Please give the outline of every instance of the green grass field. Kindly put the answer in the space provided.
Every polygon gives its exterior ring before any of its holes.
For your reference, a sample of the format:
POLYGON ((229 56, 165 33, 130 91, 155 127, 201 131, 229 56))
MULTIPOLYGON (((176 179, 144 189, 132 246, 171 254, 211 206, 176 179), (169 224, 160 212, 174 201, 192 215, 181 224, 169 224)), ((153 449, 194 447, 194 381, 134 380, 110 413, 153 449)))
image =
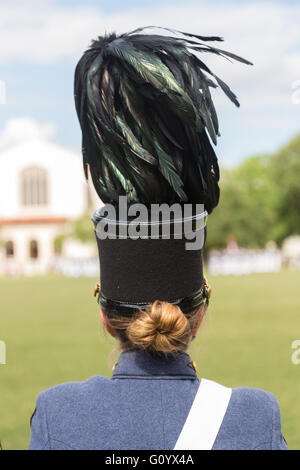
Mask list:
MULTIPOLYGON (((0 439, 4 449, 27 449, 30 433, 29 420, 35 406, 35 398, 41 390, 61 382, 83 380, 92 375, 100 374, 110 376, 112 366, 118 354, 112 352, 115 347, 114 341, 104 334, 99 322, 97 305, 93 295, 94 280, 84 278, 72 279, 60 277, 42 277, 38 278, 0 279, 0 340, 6 341, 7 353, 7 365, 0 365, 0 439)), ((231 387, 240 386, 258 387, 273 392, 278 399, 281 408, 283 431, 290 448, 300 449, 300 367, 291 363, 291 343, 296 339, 300 339, 300 272, 284 272, 277 274, 263 274, 248 276, 210 277, 213 292, 209 313, 200 333, 189 352, 198 365, 198 375, 213 379, 231 387)))

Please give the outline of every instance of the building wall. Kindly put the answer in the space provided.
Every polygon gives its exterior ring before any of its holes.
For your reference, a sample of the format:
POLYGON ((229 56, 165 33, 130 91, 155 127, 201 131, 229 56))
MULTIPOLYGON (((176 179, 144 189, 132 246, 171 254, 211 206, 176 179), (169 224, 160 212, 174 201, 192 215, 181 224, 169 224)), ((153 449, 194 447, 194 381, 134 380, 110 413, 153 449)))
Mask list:
MULTIPOLYGON (((0 156, 0 275, 36 274, 48 271, 54 259, 54 239, 63 229, 66 220, 80 217, 87 210, 88 198, 88 186, 84 177, 81 156, 40 138, 32 138, 3 150, 0 156), (42 168, 47 174, 48 201, 47 205, 37 206, 26 206, 22 203, 21 176, 24 170, 32 167, 42 168), (38 259, 30 259, 29 245, 31 240, 36 240, 38 247, 38 259), (13 241, 14 255, 10 257, 6 257, 5 246, 7 241, 13 241)), ((93 193, 92 199, 94 206, 98 205, 93 193)))
POLYGON ((49 142, 38 139, 26 141, 25 142, 8 149, 0 155, 0 219, 39 216, 58 216, 70 218, 75 218, 80 216, 84 212, 87 202, 87 189, 82 167, 82 162, 79 155, 49 142), (24 207, 21 202, 20 179, 23 170, 32 166, 36 166, 44 169, 47 171, 49 183, 49 204, 45 207, 24 207))
POLYGON ((6 241, 9 240, 13 241, 14 247, 14 257, 7 257, 5 251, 5 246, 3 246, 2 253, 0 260, 0 274, 5 275, 19 275, 24 274, 33 275, 47 272, 51 267, 54 255, 54 238, 61 232, 62 223, 48 223, 46 224, 22 224, 6 226, 2 228, 1 238, 6 241), (34 259, 30 257, 30 243, 33 239, 37 242, 38 252, 38 258, 34 259))

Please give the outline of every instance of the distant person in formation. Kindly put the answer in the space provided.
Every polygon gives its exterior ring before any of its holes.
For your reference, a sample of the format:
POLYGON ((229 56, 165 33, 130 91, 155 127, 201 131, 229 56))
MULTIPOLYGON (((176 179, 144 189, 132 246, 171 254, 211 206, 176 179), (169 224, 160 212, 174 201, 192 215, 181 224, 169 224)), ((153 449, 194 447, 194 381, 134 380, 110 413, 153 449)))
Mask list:
POLYGON ((85 173, 91 175, 94 186, 105 208, 94 212, 93 219, 100 258, 100 284, 96 290, 101 319, 107 330, 118 342, 122 351, 110 377, 96 375, 83 382, 64 383, 39 393, 31 424, 30 449, 154 449, 158 450, 227 449, 288 449, 281 432, 281 421, 278 403, 273 393, 253 388, 231 388, 197 375, 196 366, 187 351, 201 324, 209 303, 210 288, 203 274, 202 251, 206 233, 206 217, 217 206, 219 199, 219 167, 213 147, 219 134, 217 115, 212 101, 210 89, 219 86, 234 104, 239 105, 237 98, 230 88, 201 61, 209 52, 250 65, 247 60, 211 45, 223 39, 150 26, 119 35, 112 33, 94 40, 78 62, 75 73, 75 101, 82 132, 82 148, 85 173), (146 236, 132 236, 132 222, 136 203, 147 209, 147 220, 138 228, 147 230, 146 236), (148 220, 154 205, 163 204, 168 207, 175 204, 177 212, 162 211, 157 219, 148 220), (171 34, 144 33, 146 28, 165 29, 171 34), (126 199, 126 214, 121 214, 121 196, 126 199), (169 236, 164 231, 166 224, 169 228, 169 236))

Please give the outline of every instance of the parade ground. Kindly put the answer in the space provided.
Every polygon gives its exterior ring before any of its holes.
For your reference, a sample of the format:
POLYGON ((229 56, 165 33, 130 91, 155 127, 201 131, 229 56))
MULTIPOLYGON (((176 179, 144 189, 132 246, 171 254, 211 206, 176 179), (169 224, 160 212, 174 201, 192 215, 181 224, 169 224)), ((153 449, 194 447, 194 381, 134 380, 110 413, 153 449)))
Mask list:
MULTIPOLYGON (((0 392, 1 402, 0 425, 0 439, 3 449, 27 449, 31 432, 29 423, 37 394, 47 388, 63 382, 84 380, 93 375, 101 374, 110 377, 112 367, 118 356, 114 340, 105 334, 99 320, 99 311, 93 292, 96 278, 71 278, 55 276, 31 278, 1 278, 0 283, 0 340, 6 343, 6 365, 0 365, 0 392)), ((273 393, 279 401, 282 417, 283 433, 291 449, 300 449, 300 402, 299 398, 300 384, 300 352, 291 347, 295 340, 300 340, 300 271, 281 271, 280 273, 233 276, 208 276, 212 289, 211 305, 200 332, 188 352, 197 365, 198 376, 209 378, 231 387, 244 386, 262 388, 273 393)))

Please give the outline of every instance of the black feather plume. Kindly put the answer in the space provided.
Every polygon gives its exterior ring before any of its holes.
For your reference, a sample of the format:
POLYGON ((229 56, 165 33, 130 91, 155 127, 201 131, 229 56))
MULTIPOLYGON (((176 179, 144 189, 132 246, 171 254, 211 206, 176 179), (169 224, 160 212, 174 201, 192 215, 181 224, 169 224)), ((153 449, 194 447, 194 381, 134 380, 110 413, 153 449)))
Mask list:
POLYGON ((112 33, 94 40, 77 64, 74 87, 76 108, 82 131, 82 151, 86 177, 89 167, 95 189, 103 202, 117 203, 119 195, 127 195, 129 202, 140 202, 148 205, 152 203, 177 202, 203 203, 209 214, 219 202, 219 169, 217 159, 210 140, 216 144, 219 133, 218 119, 209 89, 219 86, 235 105, 240 106, 237 98, 228 85, 208 68, 196 53, 209 52, 247 64, 252 64, 239 56, 207 44, 211 41, 223 41, 221 37, 213 36, 207 37, 155 26, 147 26, 119 35, 112 33), (153 34, 141 34, 142 30, 155 27, 185 36, 185 38, 153 34))

